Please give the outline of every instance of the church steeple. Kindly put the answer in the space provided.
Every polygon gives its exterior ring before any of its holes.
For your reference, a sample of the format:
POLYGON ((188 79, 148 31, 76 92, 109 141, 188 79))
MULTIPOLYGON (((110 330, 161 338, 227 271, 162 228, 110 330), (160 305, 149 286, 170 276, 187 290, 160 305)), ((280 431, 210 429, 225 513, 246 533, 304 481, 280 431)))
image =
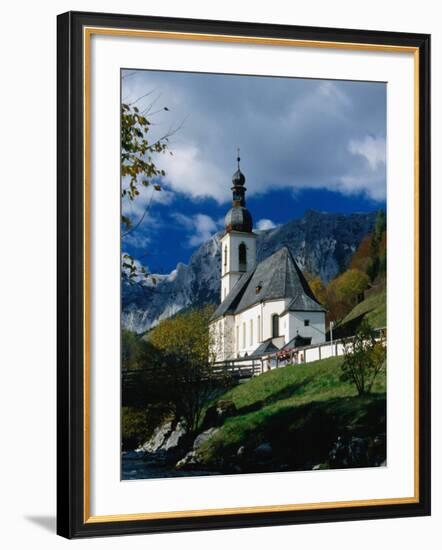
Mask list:
POLYGON ((246 189, 244 186, 246 180, 244 175, 240 169, 240 150, 238 147, 237 166, 237 171, 233 174, 232 179, 232 183, 233 185, 231 189, 233 193, 233 206, 245 206, 245 193, 246 189))
POLYGON ((237 163, 238 163, 237 170, 232 177, 232 206, 225 217, 225 227, 226 231, 221 240, 222 257, 221 270, 221 302, 225 299, 241 276, 246 272, 250 272, 255 268, 256 262, 256 236, 253 232, 253 223, 251 214, 245 206, 245 195, 246 189, 244 185, 246 180, 245 176, 240 169, 240 157, 238 148, 237 163))
POLYGON ((240 168, 240 160, 239 149, 238 147, 237 164, 237 169, 232 178, 232 207, 227 214, 225 218, 225 227, 227 232, 231 231, 252 232, 253 222, 250 213, 245 206, 246 204, 245 197, 246 187, 244 186, 246 179, 240 168))

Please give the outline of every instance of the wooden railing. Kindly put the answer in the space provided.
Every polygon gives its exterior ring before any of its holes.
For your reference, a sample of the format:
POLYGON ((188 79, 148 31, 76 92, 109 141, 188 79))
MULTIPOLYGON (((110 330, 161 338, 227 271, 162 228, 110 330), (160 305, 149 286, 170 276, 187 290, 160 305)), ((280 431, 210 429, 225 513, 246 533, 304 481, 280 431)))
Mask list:
MULTIPOLYGON (((227 375, 239 380, 246 380, 275 368, 280 368, 290 364, 303 364, 344 354, 345 346, 353 340, 355 336, 343 338, 332 342, 329 341, 319 344, 300 347, 287 350, 281 350, 271 354, 267 354, 257 357, 251 357, 253 356, 233 358, 227 360, 214 362, 212 368, 209 378, 214 375, 221 377, 227 375)), ((152 367, 145 367, 141 369, 131 370, 122 369, 122 379, 124 384, 130 383, 132 379, 136 380, 137 376, 142 373, 154 377, 158 375, 158 371, 152 367)), ((379 341, 386 342, 386 327, 375 329, 379 341)))

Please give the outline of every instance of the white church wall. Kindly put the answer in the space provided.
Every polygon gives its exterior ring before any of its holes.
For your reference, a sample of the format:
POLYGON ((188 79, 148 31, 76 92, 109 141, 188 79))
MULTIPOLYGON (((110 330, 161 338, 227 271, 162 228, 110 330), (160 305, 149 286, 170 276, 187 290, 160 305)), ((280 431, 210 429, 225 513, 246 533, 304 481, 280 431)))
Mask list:
MULTIPOLYGON (((251 271, 255 268, 256 260, 256 235, 253 233, 245 233, 233 231, 229 231, 222 239, 223 253, 224 254, 224 248, 227 244, 228 248, 227 261, 226 269, 222 271, 223 274, 230 271, 239 272, 239 251, 238 253, 239 246, 243 241, 246 246, 247 256, 247 271, 251 271)), ((224 256, 223 257, 223 270, 224 268, 224 256)))
POLYGON ((225 299, 236 283, 239 279, 241 277, 242 273, 229 273, 229 274, 223 277, 221 281, 221 302, 225 299))
POLYGON ((310 337, 312 345, 325 342, 325 314, 321 312, 287 312, 281 315, 286 309, 288 300, 275 300, 264 303, 260 303, 234 316, 230 315, 213 323, 214 337, 216 344, 216 360, 220 361, 252 354, 262 342, 273 337, 272 330, 272 316, 275 314, 279 315, 279 334, 285 345, 296 336, 297 332, 304 337, 310 337), (309 325, 305 327, 304 320, 309 320, 309 325))
POLYGON ((225 337, 224 340, 224 359, 230 359, 235 357, 235 345, 234 328, 235 324, 233 315, 229 315, 224 318, 223 323, 225 337))
MULTIPOLYGON (((246 354, 250 356, 262 342, 272 337, 272 316, 275 314, 280 315, 286 307, 286 300, 277 300, 264 303, 260 303, 240 313, 235 316, 235 352, 242 357, 246 354)), ((279 333, 284 339, 284 343, 288 342, 284 326, 280 319, 279 328, 279 333)))
MULTIPOLYGON (((263 341, 272 338, 272 316, 275 314, 280 315, 286 309, 288 300, 275 300, 263 303, 263 341)), ((289 342, 288 341, 288 334, 287 332, 288 328, 287 323, 284 327, 284 319, 279 318, 279 334, 285 337, 285 343, 289 342)))
POLYGON ((242 242, 246 245, 246 258, 247 262, 246 269, 247 272, 252 271, 256 265, 256 235, 253 233, 243 233, 234 231, 230 231, 224 235, 221 241, 222 252, 221 269, 222 278, 221 283, 221 300, 222 302, 245 271, 240 269, 239 260, 239 247, 242 242))
POLYGON ((210 344, 209 356, 209 360, 219 361, 222 356, 222 321, 218 320, 209 324, 209 328, 210 344))
POLYGON ((288 330, 289 340, 293 339, 298 332, 301 337, 311 337, 311 344, 317 344, 325 342, 325 334, 326 330, 325 323, 325 313, 321 312, 287 312, 289 329, 288 330), (305 325, 305 321, 308 321, 308 326, 305 325))
POLYGON ((262 333, 260 325, 262 325, 261 306, 262 305, 258 304, 253 307, 240 313, 235 316, 235 325, 236 343, 235 350, 242 358, 247 352, 247 355, 251 355, 259 345, 261 342, 260 337, 262 333))
POLYGON ((210 324, 209 331, 210 329, 212 350, 215 357, 215 361, 221 361, 231 359, 236 357, 235 350, 235 341, 234 328, 235 324, 233 316, 229 315, 210 324))

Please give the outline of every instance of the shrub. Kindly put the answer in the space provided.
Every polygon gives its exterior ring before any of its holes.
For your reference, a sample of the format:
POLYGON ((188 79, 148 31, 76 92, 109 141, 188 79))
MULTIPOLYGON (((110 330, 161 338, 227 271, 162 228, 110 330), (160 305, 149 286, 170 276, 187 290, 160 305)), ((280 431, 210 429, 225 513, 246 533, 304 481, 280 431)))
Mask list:
POLYGON ((351 342, 349 342, 345 345, 344 360, 341 366, 342 373, 341 378, 344 381, 350 381, 355 385, 359 395, 369 394, 377 376, 386 363, 386 349, 383 343, 375 338, 375 333, 366 320, 363 320, 351 342))

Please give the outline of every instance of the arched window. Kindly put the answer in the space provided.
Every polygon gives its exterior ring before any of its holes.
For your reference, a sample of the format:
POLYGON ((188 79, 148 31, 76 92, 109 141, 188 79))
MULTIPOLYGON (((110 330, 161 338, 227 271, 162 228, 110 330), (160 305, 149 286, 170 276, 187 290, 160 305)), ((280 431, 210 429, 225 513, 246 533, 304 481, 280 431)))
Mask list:
POLYGON ((271 319, 272 325, 272 338, 275 338, 279 336, 279 318, 278 314, 273 314, 271 319))
POLYGON ((226 271, 227 265, 227 261, 228 251, 227 244, 224 248, 224 261, 223 263, 224 267, 224 271, 226 271))
POLYGON ((245 348, 246 346, 246 324, 247 323, 243 322, 243 328, 242 343, 242 347, 245 348))
POLYGON ((261 329, 261 317, 262 316, 258 315, 257 327, 258 333, 258 342, 259 344, 262 340, 261 329))
POLYGON ((239 259, 239 271, 247 271, 247 251, 245 243, 241 242, 238 249, 239 259))

